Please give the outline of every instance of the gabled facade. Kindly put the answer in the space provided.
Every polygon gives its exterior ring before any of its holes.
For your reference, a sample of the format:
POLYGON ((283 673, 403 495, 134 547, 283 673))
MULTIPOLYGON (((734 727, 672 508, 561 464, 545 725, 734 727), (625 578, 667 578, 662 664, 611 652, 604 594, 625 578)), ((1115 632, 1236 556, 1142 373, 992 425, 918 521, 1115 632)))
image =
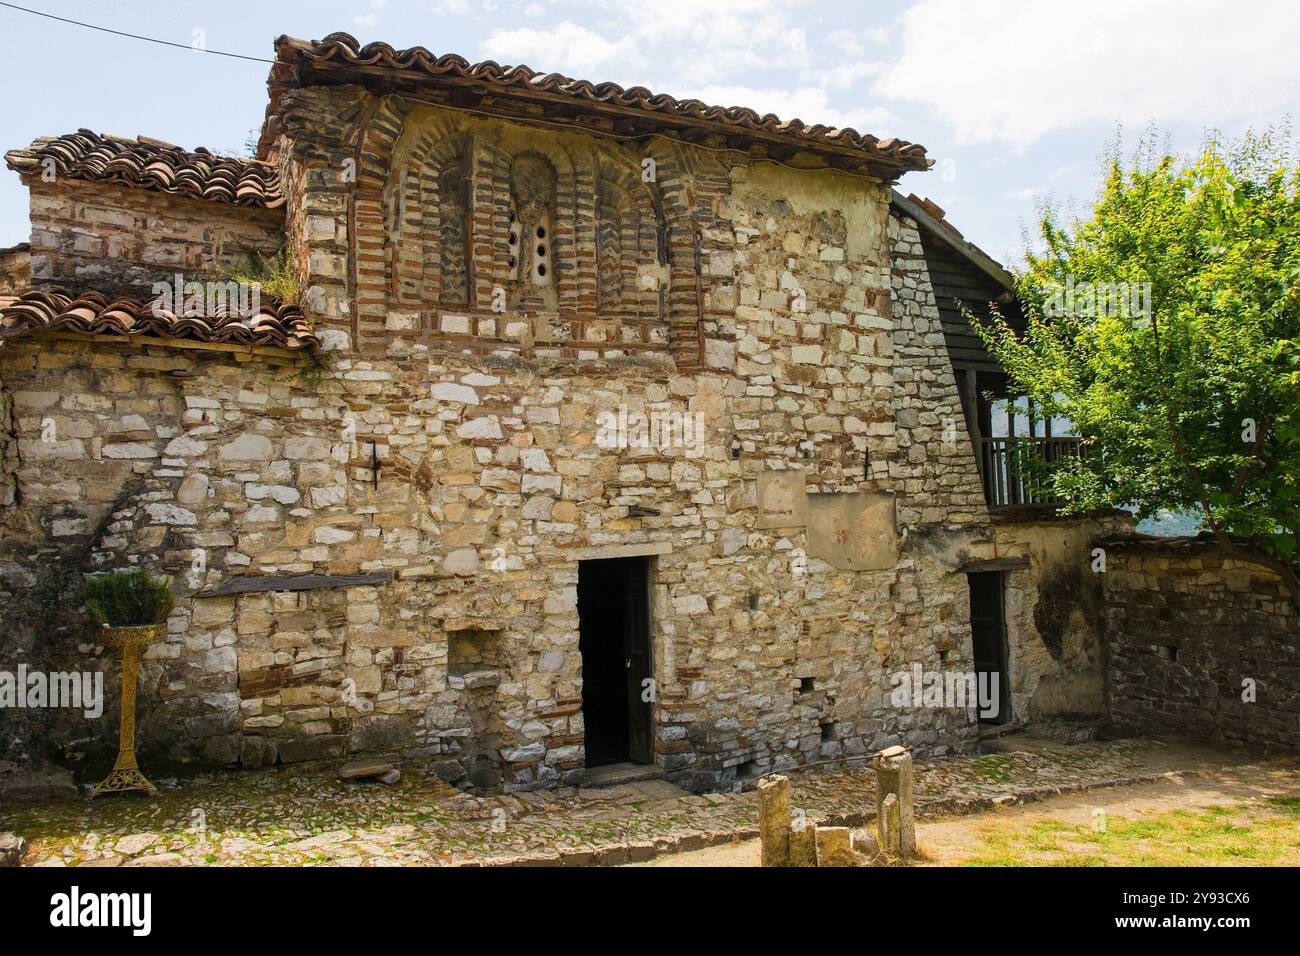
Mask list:
MULTIPOLYGON (((928 270, 927 224, 890 192, 897 177, 928 166, 921 147, 649 94, 334 36, 316 43, 280 38, 258 159, 236 160, 81 131, 7 154, 32 193, 31 291, 0 310, 3 458, 2 628, 17 658, 80 668, 97 652, 75 609, 82 574, 140 564, 172 577, 178 596, 168 641, 147 651, 140 695, 142 750, 156 759, 250 766, 377 752, 431 756, 449 781, 518 788, 581 780, 597 764, 650 763, 690 786, 718 785, 774 768, 863 753, 901 742, 930 755, 968 749, 977 734, 975 707, 909 707, 890 695, 901 672, 967 673, 976 666, 969 573, 1014 573, 1031 610, 1039 582, 1095 530, 1075 522, 1040 536, 996 526, 969 431, 973 377, 955 375, 952 333, 928 270), (252 313, 154 305, 155 284, 215 280, 253 253, 267 261, 285 248, 300 290, 296 304, 263 302, 252 313)), ((11 759, 96 751, 113 731, 67 715, 15 716, 11 759)), ((1013 686, 1005 705, 1018 714, 1030 709, 1035 687, 1013 686)), ((1062 633, 1088 629, 1063 609, 1062 633)), ((1053 677, 1069 695, 1070 664, 1053 677)))

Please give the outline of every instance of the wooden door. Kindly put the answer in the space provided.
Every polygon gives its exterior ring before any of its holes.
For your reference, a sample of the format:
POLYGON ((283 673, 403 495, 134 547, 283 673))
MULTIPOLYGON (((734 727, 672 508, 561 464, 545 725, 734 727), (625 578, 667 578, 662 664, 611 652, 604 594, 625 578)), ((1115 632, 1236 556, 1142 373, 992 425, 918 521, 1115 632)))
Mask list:
POLYGON ((626 600, 627 617, 623 631, 625 645, 624 650, 627 673, 628 719, 628 747, 630 760, 648 765, 653 760, 652 735, 654 696, 651 692, 653 673, 649 629, 649 567, 647 559, 631 559, 627 561, 626 600))
POLYGON ((996 675, 997 693, 994 699, 998 709, 995 715, 983 716, 984 702, 980 701, 981 721, 998 724, 1006 723, 1010 717, 1005 620, 1004 611, 1004 585, 1002 572, 976 572, 967 574, 969 584, 972 633, 973 666, 979 688, 992 687, 991 675, 996 675))

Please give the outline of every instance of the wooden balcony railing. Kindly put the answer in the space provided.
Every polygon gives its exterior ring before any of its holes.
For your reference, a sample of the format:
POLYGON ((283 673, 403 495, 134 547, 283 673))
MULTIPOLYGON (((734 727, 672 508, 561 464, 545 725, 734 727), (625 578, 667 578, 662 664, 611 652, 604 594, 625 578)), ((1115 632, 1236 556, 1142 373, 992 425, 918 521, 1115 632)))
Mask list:
POLYGON ((1083 453, 1083 445, 1078 437, 1017 437, 1012 438, 1002 437, 980 439, 980 461, 986 499, 989 507, 1005 507, 1026 505, 1048 507, 1061 503, 1060 498, 1037 494, 1026 479, 1028 469, 1022 466, 1022 457, 1031 454, 1042 461, 1051 462, 1066 457, 1080 457, 1083 453))

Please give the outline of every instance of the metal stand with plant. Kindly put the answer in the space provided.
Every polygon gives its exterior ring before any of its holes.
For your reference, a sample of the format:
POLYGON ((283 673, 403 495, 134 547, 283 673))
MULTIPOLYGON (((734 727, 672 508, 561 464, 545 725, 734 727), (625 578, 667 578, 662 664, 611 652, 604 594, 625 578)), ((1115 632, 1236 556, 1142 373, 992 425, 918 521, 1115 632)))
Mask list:
POLYGON ((93 798, 106 793, 140 791, 153 795, 158 791, 139 770, 135 749, 136 699, 140 648, 164 640, 167 632, 166 620, 175 602, 167 579, 152 577, 141 568, 128 571, 95 576, 87 580, 84 600, 88 612, 101 627, 105 644, 119 651, 122 664, 120 712, 119 748, 115 764, 109 774, 90 794, 93 798))

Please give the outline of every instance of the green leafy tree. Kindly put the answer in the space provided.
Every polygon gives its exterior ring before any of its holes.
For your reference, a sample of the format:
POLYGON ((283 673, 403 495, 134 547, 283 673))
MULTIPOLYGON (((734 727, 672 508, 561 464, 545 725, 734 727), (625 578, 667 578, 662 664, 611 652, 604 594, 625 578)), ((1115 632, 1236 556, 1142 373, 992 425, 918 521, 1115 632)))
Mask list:
POLYGON ((1089 216, 1067 222, 1050 206, 1041 215, 1042 250, 1027 253, 1027 267, 1015 278, 1028 323, 1019 335, 997 316, 989 327, 974 325, 1016 386, 1040 405, 1044 414, 1070 418, 1086 438, 1083 457, 1052 462, 1036 479, 1046 490, 1065 498, 1067 513, 1135 505, 1141 518, 1165 509, 1194 514, 1226 554, 1275 570, 1299 601, 1300 510, 1300 174, 1288 134, 1270 131, 1231 143, 1211 140, 1200 157, 1191 161, 1161 152, 1149 136, 1128 162, 1112 154, 1107 177, 1089 216))

